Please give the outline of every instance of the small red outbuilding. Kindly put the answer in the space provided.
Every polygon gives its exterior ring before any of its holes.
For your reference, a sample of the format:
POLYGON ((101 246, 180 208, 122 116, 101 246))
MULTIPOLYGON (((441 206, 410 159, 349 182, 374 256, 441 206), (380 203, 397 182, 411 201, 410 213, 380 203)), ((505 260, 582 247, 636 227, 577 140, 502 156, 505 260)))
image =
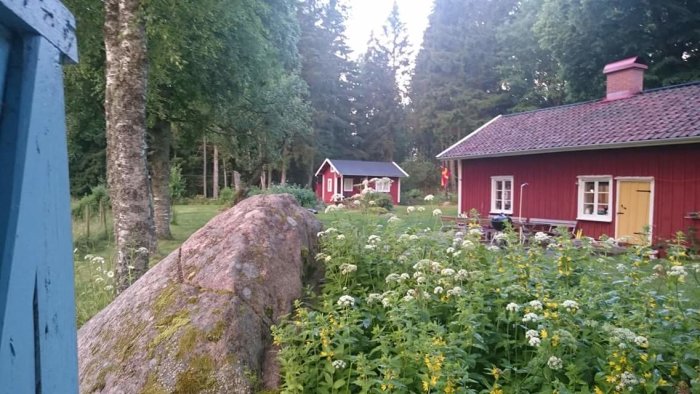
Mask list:
POLYGON ((676 231, 700 228, 700 82, 643 91, 643 74, 647 67, 636 57, 606 65, 604 72, 607 76, 607 96, 601 100, 496 117, 437 156, 442 160, 456 160, 458 164, 458 204, 463 213, 475 208, 482 214, 506 213, 516 217, 574 221, 584 235, 597 237, 603 234, 632 241, 639 239, 647 225, 654 239, 670 239, 676 231))
POLYGON ((319 178, 316 187, 316 195, 325 203, 334 202, 334 196, 346 198, 359 193, 364 189, 363 181, 367 181, 367 185, 376 192, 389 193, 394 204, 400 203, 401 183, 401 178, 410 176, 394 162, 386 162, 325 159, 315 175, 319 178))

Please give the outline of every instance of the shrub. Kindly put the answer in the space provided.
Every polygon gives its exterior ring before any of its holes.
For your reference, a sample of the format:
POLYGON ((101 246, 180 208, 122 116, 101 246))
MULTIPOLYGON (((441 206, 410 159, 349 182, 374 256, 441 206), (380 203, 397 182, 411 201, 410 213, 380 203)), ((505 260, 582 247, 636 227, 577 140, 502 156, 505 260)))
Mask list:
POLYGON ((682 236, 669 246, 669 259, 654 259, 654 251, 647 247, 632 247, 624 254, 613 257, 600 255, 594 244, 588 239, 552 238, 543 246, 525 247, 517 242, 518 235, 510 230, 500 236, 500 246, 482 244, 480 228, 472 228, 459 235, 402 228, 383 218, 359 228, 348 222, 338 223, 319 234, 323 252, 316 257, 326 264, 326 280, 322 295, 309 306, 297 303, 294 315, 273 330, 280 352, 284 391, 296 392, 298 388, 312 388, 320 392, 396 392, 495 393, 576 392, 617 393, 690 392, 699 386, 700 350, 696 289, 700 265, 689 260, 682 236))
POLYGON ((184 193, 186 188, 186 180, 183 178, 181 165, 179 163, 175 163, 171 166, 170 173, 169 184, 170 196, 173 201, 179 201, 184 197, 184 193))
POLYGON ((219 195, 219 200, 224 204, 230 205, 233 201, 234 193, 232 189, 228 187, 224 187, 226 188, 221 189, 219 195))
POLYGON ((83 217, 85 210, 89 208, 91 214, 97 214, 101 204, 103 209, 109 209, 110 201, 108 189, 103 185, 98 185, 91 188, 91 193, 81 198, 72 208, 72 216, 76 218, 83 217))
POLYGON ((380 207, 385 209, 389 211, 393 209, 393 204, 390 195, 386 193, 369 192, 362 195, 362 202, 363 206, 368 207, 380 207))
POLYGON ((283 193, 291 194, 301 206, 308 208, 313 208, 317 206, 318 201, 315 193, 310 189, 295 185, 274 185, 264 191, 256 187, 251 187, 248 192, 248 196, 251 196, 259 194, 285 194, 283 193))

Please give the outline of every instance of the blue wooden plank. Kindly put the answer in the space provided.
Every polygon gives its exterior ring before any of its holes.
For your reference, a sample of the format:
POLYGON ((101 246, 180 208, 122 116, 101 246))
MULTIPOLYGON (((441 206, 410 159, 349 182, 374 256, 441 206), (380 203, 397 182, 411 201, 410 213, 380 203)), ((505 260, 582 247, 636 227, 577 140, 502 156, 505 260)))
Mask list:
POLYGON ((19 48, 13 48, 8 75, 7 108, 0 123, 0 197, 0 284, 0 382, 11 382, 0 386, 0 393, 77 393, 77 363, 70 210, 62 85, 61 52, 46 39, 36 36, 24 39, 19 48))
POLYGON ((31 32, 32 34, 41 35, 58 48, 66 57, 74 62, 78 60, 77 44, 75 32, 75 18, 60 0, 0 0, 0 24, 17 31, 31 32))
POLYGON ((7 63, 9 59, 10 45, 10 33, 4 28, 0 25, 0 119, 2 115, 2 110, 4 99, 3 95, 5 78, 7 67, 7 63))

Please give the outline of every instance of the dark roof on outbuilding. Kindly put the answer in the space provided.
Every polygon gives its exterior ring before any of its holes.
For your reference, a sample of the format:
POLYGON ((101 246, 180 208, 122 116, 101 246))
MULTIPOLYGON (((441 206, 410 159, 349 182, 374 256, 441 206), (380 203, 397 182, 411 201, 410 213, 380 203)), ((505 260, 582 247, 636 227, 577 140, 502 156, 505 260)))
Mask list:
POLYGON ((332 167, 340 174, 344 176, 357 176, 380 177, 406 177, 410 176, 394 162, 387 162, 367 161, 326 159, 317 172, 317 176, 327 163, 332 167))
POLYGON ((700 142, 700 82, 649 90, 625 99, 594 101, 556 107, 496 117, 471 134, 438 155, 439 159, 473 158, 507 156, 588 149, 596 149, 700 142))

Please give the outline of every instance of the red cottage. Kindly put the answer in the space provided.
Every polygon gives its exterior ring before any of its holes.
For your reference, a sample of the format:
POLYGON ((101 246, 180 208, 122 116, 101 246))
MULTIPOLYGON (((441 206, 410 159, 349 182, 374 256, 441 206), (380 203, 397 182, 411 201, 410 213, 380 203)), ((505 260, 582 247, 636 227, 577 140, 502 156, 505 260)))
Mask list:
POLYGON ((410 176, 403 169, 393 162, 356 161, 352 160, 334 160, 326 159, 315 174, 319 179, 316 189, 316 194, 323 202, 328 203, 332 202, 334 194, 349 197, 362 191, 363 187, 363 181, 369 181, 368 186, 376 191, 390 194, 392 200, 394 204, 400 203, 401 183, 401 178, 410 176))
POLYGON ((475 208, 483 215, 503 212, 516 217, 574 221, 585 235, 596 237, 605 234, 616 238, 639 239, 644 227, 648 225, 653 239, 670 239, 676 231, 700 226, 700 89, 700 82, 643 91, 643 72, 648 67, 636 57, 608 64, 603 71, 607 76, 607 96, 600 100, 496 117, 437 156, 440 160, 458 160, 458 204, 463 213, 475 208))

